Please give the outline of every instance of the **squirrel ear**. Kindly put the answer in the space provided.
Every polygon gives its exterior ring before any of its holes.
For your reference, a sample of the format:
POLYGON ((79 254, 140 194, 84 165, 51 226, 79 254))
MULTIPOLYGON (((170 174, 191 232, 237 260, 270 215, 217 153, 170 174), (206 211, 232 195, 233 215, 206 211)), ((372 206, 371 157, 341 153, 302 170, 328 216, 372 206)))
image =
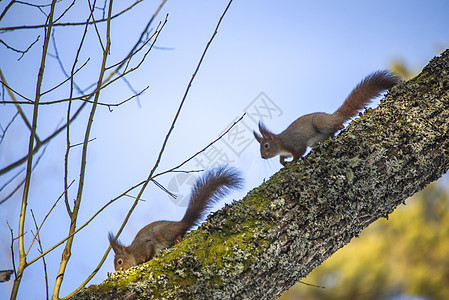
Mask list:
POLYGON ((272 134, 260 120, 258 125, 259 129, 259 130, 263 137, 263 138, 268 139, 270 139, 272 135, 272 134))
POLYGON ((113 232, 109 232, 108 237, 110 244, 113 250, 116 255, 124 252, 124 247, 119 241, 115 239, 115 236, 111 233, 113 232))
POLYGON ((263 136, 260 136, 257 132, 253 130, 253 133, 256 140, 260 143, 261 143, 262 137, 263 136))

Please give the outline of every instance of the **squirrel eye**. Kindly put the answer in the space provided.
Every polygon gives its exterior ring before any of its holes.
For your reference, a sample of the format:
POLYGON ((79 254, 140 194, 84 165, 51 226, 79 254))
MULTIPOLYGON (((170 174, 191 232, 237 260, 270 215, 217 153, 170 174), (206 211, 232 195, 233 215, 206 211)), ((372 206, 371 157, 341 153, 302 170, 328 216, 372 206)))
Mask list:
POLYGON ((266 149, 269 148, 269 143, 265 143, 267 144, 264 144, 264 148, 266 149))
POLYGON ((118 265, 121 265, 123 263, 122 259, 120 259, 117 261, 118 265))

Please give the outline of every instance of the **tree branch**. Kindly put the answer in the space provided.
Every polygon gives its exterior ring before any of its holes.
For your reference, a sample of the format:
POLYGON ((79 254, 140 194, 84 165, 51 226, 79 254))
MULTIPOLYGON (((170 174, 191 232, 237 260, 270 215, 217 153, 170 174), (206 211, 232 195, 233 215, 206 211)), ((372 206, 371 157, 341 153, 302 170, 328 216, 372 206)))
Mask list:
POLYGON ((341 134, 322 143, 296 164, 282 169, 269 180, 249 193, 245 198, 225 207, 208 218, 199 229, 188 234, 182 242, 146 263, 124 272, 118 272, 99 285, 92 285, 72 299, 150 299, 273 299, 304 277, 331 255, 346 244, 372 222, 389 214, 409 197, 449 170, 449 49, 440 56, 432 60, 419 76, 394 88, 376 109, 370 110, 362 117, 352 122, 341 134))

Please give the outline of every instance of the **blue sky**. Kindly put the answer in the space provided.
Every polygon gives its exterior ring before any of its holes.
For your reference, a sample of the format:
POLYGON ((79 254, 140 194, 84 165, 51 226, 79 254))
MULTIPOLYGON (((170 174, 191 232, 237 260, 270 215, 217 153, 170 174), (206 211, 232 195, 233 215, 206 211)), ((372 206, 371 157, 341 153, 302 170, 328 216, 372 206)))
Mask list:
MULTIPOLYGON (((158 170, 163 171, 180 163, 208 144, 246 111, 250 112, 264 100, 277 107, 272 117, 265 120, 266 125, 275 132, 280 132, 299 116, 315 111, 334 112, 361 78, 376 70, 387 68, 398 59, 417 73, 433 56, 449 46, 449 1, 374 1, 369 3, 358 1, 242 1, 235 0, 227 13, 193 84, 158 170)), ((127 77, 135 90, 150 87, 137 101, 131 101, 111 112, 105 107, 98 107, 89 150, 87 175, 79 223, 83 223, 101 206, 148 176, 181 99, 202 53, 228 1, 168 1, 158 16, 156 24, 169 14, 167 23, 159 37, 156 46, 167 48, 153 50, 139 70, 127 77)), ((65 295, 78 286, 92 271, 108 246, 107 231, 116 232, 133 200, 129 198, 123 198, 104 212, 86 229, 82 231, 75 242, 61 294, 65 295)), ((244 172, 246 183, 244 190, 227 198, 228 203, 241 197, 281 168, 277 158, 267 161, 260 159, 257 142, 251 140, 250 130, 256 128, 256 122, 247 115, 239 125, 245 133, 242 146, 230 139, 218 142, 214 150, 244 172)), ((17 48, 25 49, 40 34, 40 41, 18 62, 18 55, 0 45, 0 67, 8 83, 29 98, 33 98, 43 36, 42 30, 29 30, 14 33, 0 32, 0 39, 17 48)), ((63 190, 63 160, 65 149, 65 133, 49 144, 33 175, 29 204, 40 221, 63 190)), ((180 220, 185 212, 184 203, 177 203, 154 185, 149 185, 143 196, 146 201, 140 203, 120 239, 129 245, 139 229, 156 220, 180 220)), ((144 1, 127 16, 118 18, 112 29, 112 46, 109 61, 114 62, 128 52, 159 3, 144 1)), ((0 269, 10 269, 10 234, 6 221, 17 231, 21 191, 0 207, 0 269)), ((29 132, 19 119, 12 126, 0 147, 0 169, 26 153, 29 132)), ((41 232, 45 249, 62 239, 67 232, 68 219, 61 201, 41 232)), ((39 262, 26 269, 19 297, 32 299, 30 289, 37 294, 36 299, 42 299, 44 294, 43 265, 39 262)), ((59 27, 55 34, 62 61, 70 68, 81 28, 59 27)), ((42 23, 42 15, 35 9, 17 4, 0 22, 0 27, 42 23)), ((91 44, 82 55, 81 61, 91 59, 76 81, 83 87, 95 82, 99 58, 99 47, 92 34, 88 40, 91 44)), ((65 105, 43 106, 39 116, 39 135, 46 138, 65 118, 65 105)), ((114 88, 105 90, 101 97, 102 102, 117 102, 133 94, 121 80, 114 88)), ((65 78, 55 60, 49 57, 43 89, 50 88, 65 78)), ((160 183, 185 195, 191 187, 182 183, 183 177, 169 174, 159 178, 160 183)), ((50 286, 54 284, 62 247, 47 257, 50 286)), ((82 142, 87 109, 73 127, 72 143, 82 142)), ((77 180, 81 147, 72 149, 70 178, 77 180)), ((15 112, 14 106, 0 104, 0 124, 4 127, 15 112)), ((91 283, 100 283, 113 268, 112 254, 91 283)), ((84 4, 79 1, 72 14, 67 14, 65 21, 86 19, 84 4)), ((60 88, 51 96, 44 97, 44 101, 67 96, 67 88, 60 88)), ((11 283, 0 285, 0 298, 10 294, 11 283)), ((0 187, 17 172, 18 168, 0 178, 0 187)), ((115 12, 133 2, 117 1, 114 6, 115 12)), ((183 169, 199 169, 198 161, 192 161, 183 169)), ((26 115, 31 119, 31 106, 25 108, 26 115)), ((6 187, 0 194, 0 200, 9 192, 6 187)), ((32 221, 28 215, 27 226, 32 229, 32 221)), ((207 156, 199 156, 204 164, 207 156)), ((1 2, 0 11, 7 4, 1 2)))

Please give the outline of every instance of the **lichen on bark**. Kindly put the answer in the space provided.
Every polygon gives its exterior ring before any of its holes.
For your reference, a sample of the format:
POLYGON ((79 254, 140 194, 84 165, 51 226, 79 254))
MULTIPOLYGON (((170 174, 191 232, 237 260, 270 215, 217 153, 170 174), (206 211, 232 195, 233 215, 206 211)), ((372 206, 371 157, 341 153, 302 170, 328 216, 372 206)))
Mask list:
POLYGON ((298 163, 282 169, 266 182, 249 192, 245 198, 235 202, 210 215, 200 228, 188 234, 182 242, 146 263, 124 272, 115 273, 99 285, 93 285, 80 292, 74 299, 273 299, 305 276, 374 221, 389 214, 409 197, 449 170, 449 49, 439 56, 433 59, 418 76, 393 88, 377 108, 366 111, 364 116, 353 121, 339 135, 320 144, 298 163))

